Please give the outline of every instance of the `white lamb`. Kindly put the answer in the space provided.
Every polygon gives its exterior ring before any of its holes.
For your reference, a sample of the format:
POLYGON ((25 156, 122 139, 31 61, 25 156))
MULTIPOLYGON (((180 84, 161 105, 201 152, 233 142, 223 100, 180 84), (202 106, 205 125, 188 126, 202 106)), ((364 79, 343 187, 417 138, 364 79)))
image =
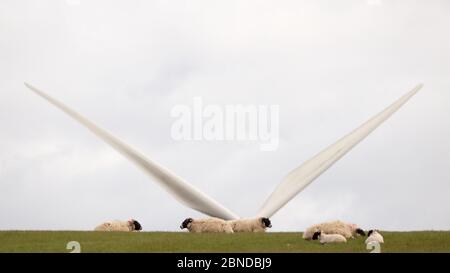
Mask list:
POLYGON ((368 233, 368 237, 365 241, 365 244, 372 242, 384 243, 384 239, 382 235, 376 230, 370 230, 368 233))
POLYGON ((266 229, 272 227, 271 222, 268 218, 262 217, 258 217, 260 218, 246 219, 241 219, 228 221, 231 223, 232 228, 234 232, 265 232, 266 229))
POLYGON ((333 221, 329 222, 326 222, 314 225, 308 228, 303 234, 303 239, 311 240, 315 232, 321 231, 327 234, 339 234, 343 236, 348 239, 360 235, 365 236, 365 232, 355 224, 351 224, 345 223, 341 221, 333 221))
POLYGON ((134 231, 138 231, 142 230, 142 227, 139 222, 133 219, 131 219, 127 221, 114 220, 105 222, 97 226, 94 230, 97 231, 128 231, 126 232, 134 231))
POLYGON ((218 218, 214 218, 198 219, 186 218, 182 223, 180 227, 182 229, 187 229, 191 232, 196 233, 234 233, 231 224, 227 221, 218 218))
POLYGON ((339 234, 327 234, 320 231, 316 231, 318 232, 315 232, 312 238, 314 240, 320 239, 319 240, 321 244, 336 243, 346 243, 347 241, 345 237, 343 235, 339 234))

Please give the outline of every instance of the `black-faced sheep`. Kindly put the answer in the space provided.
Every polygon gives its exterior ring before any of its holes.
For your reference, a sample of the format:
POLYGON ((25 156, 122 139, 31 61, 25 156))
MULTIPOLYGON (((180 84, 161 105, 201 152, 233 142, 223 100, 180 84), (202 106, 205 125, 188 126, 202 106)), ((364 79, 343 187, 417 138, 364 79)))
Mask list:
POLYGON ((321 231, 327 234, 339 234, 343 236, 348 239, 360 235, 365 236, 365 232, 361 229, 355 224, 351 224, 345 223, 341 221, 334 221, 330 222, 327 222, 314 225, 308 228, 303 234, 303 238, 307 240, 311 240, 315 232, 321 231))
POLYGON ((320 231, 318 231, 314 233, 312 237, 312 240, 317 240, 318 238, 321 244, 336 243, 346 243, 347 241, 345 237, 343 235, 339 234, 327 234, 320 231))
POLYGON ((200 219, 186 218, 182 223, 180 227, 182 229, 187 229, 191 232, 196 233, 217 233, 221 232, 226 233, 233 233, 233 230, 229 222, 218 218, 212 218, 200 219))
POLYGON ((138 231, 142 230, 142 227, 139 222, 133 219, 131 219, 127 221, 121 221, 117 220, 109 221, 103 223, 97 226, 94 230, 97 231, 138 231))
POLYGON ((251 219, 241 219, 228 221, 231 223, 232 228, 234 232, 265 232, 266 229, 272 227, 271 222, 269 218, 262 217, 251 219))
POLYGON ((365 241, 365 244, 372 242, 384 243, 384 239, 382 235, 376 230, 370 230, 368 233, 368 237, 365 241))

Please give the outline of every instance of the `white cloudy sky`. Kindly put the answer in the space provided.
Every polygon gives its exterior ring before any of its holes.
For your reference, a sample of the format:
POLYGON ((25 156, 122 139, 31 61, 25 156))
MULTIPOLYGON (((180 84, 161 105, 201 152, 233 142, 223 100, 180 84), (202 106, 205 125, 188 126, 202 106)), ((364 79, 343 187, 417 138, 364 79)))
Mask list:
POLYGON ((22 82, 27 81, 55 96, 211 195, 226 206, 243 216, 252 216, 284 175, 385 107, 420 82, 425 83, 425 88, 390 119, 273 217, 274 231, 300 230, 315 222, 337 219, 358 223, 363 227, 395 230, 450 229, 450 2, 446 0, 422 1, 399 0, 383 1, 350 0, 344 1, 122 1, 47 0, 38 1, 2 0, 0 9, 0 229, 90 229, 103 220, 137 218, 146 230, 179 230, 179 224, 186 217, 200 217, 198 213, 182 206, 137 168, 74 121, 25 88, 22 82), (174 141, 169 134, 174 120, 169 113, 176 104, 191 105, 195 96, 201 96, 205 104, 280 104, 280 146, 275 152, 261 152, 257 143, 241 142, 174 141))

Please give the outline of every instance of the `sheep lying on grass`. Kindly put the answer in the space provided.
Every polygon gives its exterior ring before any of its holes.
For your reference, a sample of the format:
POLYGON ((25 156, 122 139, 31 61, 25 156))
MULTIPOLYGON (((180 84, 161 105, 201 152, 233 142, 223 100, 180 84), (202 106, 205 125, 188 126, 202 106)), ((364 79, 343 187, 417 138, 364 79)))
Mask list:
POLYGON ((384 243, 384 240, 382 235, 376 230, 370 230, 368 233, 368 237, 365 241, 365 244, 372 242, 384 243))
POLYGON ((308 228, 303 234, 303 239, 311 240, 315 232, 321 231, 327 234, 339 234, 343 236, 348 239, 354 237, 359 234, 365 236, 365 232, 361 229, 355 224, 351 224, 345 223, 341 221, 334 221, 330 222, 327 222, 314 225, 308 228))
POLYGON ((232 228, 234 232, 265 232, 266 229, 272 227, 270 219, 263 217, 258 217, 260 218, 248 219, 241 219, 228 221, 231 223, 232 228))
POLYGON ((187 229, 191 232, 196 233, 220 233, 218 232, 227 233, 233 233, 232 227, 229 221, 227 221, 217 218, 196 219, 190 218, 186 218, 182 223, 180 227, 182 229, 187 229))
POLYGON ((94 230, 97 231, 138 231, 142 230, 142 227, 139 222, 133 219, 131 219, 127 221, 121 221, 117 220, 109 221, 103 223, 97 226, 94 230))
POLYGON ((318 238, 321 244, 336 243, 346 243, 347 241, 345 237, 343 235, 339 234, 327 234, 320 231, 318 231, 314 233, 312 237, 312 240, 317 240, 318 238))

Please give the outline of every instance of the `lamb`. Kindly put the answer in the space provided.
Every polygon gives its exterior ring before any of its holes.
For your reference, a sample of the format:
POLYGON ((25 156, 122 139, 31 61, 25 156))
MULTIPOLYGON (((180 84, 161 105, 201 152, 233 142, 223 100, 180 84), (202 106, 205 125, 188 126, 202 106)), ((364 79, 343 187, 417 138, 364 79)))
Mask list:
POLYGON ((315 240, 319 239, 319 240, 321 244, 334 243, 346 243, 347 241, 345 237, 343 235, 339 234, 327 234, 320 231, 318 231, 314 233, 312 239, 315 240))
POLYGON ((133 219, 131 219, 127 221, 114 220, 105 222, 97 226, 94 230, 97 231, 124 231, 128 232, 133 231, 138 231, 142 230, 142 227, 139 222, 133 219))
POLYGON ((228 221, 231 223, 232 228, 234 232, 265 232, 266 229, 272 227, 271 222, 269 218, 261 217, 257 218, 249 219, 241 219, 228 221))
POLYGON ((368 237, 365 241, 365 244, 372 242, 384 243, 384 239, 382 235, 376 230, 370 230, 368 233, 368 237))
POLYGON ((303 239, 307 240, 311 240, 315 232, 319 231, 323 231, 324 233, 331 234, 339 234, 343 236, 348 239, 360 235, 365 236, 365 232, 355 224, 351 224, 345 223, 341 221, 333 221, 331 222, 327 222, 314 225, 308 228, 303 234, 303 239))
POLYGON ((217 233, 221 232, 228 233, 234 233, 231 224, 227 221, 217 218, 196 219, 190 218, 186 218, 182 223, 180 227, 182 229, 187 229, 191 232, 196 233, 217 233))

